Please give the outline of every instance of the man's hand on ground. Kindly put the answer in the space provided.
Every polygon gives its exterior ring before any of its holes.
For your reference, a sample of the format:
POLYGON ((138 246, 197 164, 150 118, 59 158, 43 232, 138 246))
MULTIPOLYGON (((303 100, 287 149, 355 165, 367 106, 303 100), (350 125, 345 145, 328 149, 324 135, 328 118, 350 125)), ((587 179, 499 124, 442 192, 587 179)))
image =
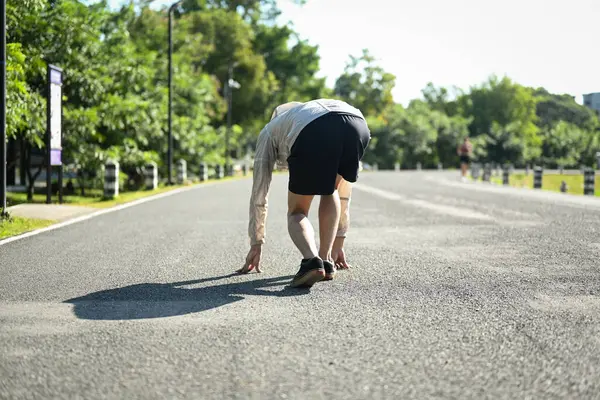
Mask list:
POLYGON ((337 269, 349 269, 351 266, 347 263, 343 247, 344 243, 344 239, 345 238, 341 237, 336 238, 332 247, 332 257, 334 261, 335 265, 337 269))
POLYGON ((255 244, 257 245, 252 245, 247 255, 245 263, 243 267, 236 271, 238 273, 244 274, 248 273, 255 268, 257 273, 261 273, 260 266, 260 262, 262 251, 262 244, 255 244))

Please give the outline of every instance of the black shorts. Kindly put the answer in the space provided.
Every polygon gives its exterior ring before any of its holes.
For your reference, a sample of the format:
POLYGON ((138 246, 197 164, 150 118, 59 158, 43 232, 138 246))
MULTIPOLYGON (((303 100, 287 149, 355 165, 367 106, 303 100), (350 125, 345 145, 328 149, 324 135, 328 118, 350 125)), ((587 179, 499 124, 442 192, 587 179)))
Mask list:
POLYGON ((470 157, 467 155, 461 155, 460 158, 460 163, 462 164, 464 163, 469 164, 470 162, 470 157))
POLYGON ((335 184, 338 173, 347 181, 356 182, 358 178, 359 164, 370 140, 370 131, 365 120, 357 116, 342 113, 330 112, 309 123, 299 134, 287 159, 289 168, 289 190, 293 193, 301 195, 331 195, 335 190, 335 184))

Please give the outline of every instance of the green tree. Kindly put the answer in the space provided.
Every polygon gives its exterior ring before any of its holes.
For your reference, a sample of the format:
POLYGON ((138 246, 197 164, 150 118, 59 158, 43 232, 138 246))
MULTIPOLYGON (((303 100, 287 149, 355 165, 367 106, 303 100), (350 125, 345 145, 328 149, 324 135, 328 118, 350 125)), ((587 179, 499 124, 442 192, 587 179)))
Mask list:
POLYGON ((538 119, 538 123, 540 127, 550 127, 561 121, 565 121, 582 129, 591 130, 597 129, 599 125, 598 116, 594 111, 587 107, 577 104, 573 96, 552 94, 542 88, 537 88, 534 93, 537 101, 536 112, 538 119))
POLYGON ((450 116, 454 116, 461 113, 460 104, 457 100, 458 96, 465 93, 454 87, 452 92, 443 87, 437 87, 432 83, 430 81, 422 91, 422 93, 424 100, 431 109, 442 112, 450 116))
POLYGON ((543 141, 543 151, 542 160, 544 164, 550 167, 562 166, 563 167, 578 167, 580 163, 586 164, 590 161, 587 157, 591 158, 593 163, 593 156, 594 150, 598 149, 597 135, 592 132, 581 128, 576 125, 563 120, 561 120, 554 125, 550 126, 546 126, 542 129, 543 141))
MULTIPOLYGON (((523 142, 521 159, 528 161, 537 159, 541 153, 541 138, 538 134, 539 130, 537 125, 536 108, 536 100, 531 90, 513 82, 507 77, 499 79, 493 75, 487 82, 480 86, 473 87, 469 93, 459 97, 459 106, 465 116, 472 118, 469 128, 471 137, 476 137, 480 135, 488 135, 490 139, 483 142, 491 143, 496 140, 498 129, 503 129, 515 136, 515 140, 523 142)), ((506 159, 505 155, 497 154, 501 159, 506 159)), ((512 143, 514 139, 506 140, 512 143)))
POLYGON ((395 163, 403 163, 404 160, 405 140, 404 122, 406 117, 406 110, 400 105, 394 105, 378 116, 367 116, 367 120, 371 133, 371 139, 368 151, 365 152, 364 158, 364 162, 371 164, 376 164, 383 169, 389 169, 393 168, 395 163))
POLYGON ((279 104, 293 100, 300 101, 305 101, 323 96, 325 92, 325 78, 315 78, 319 71, 319 62, 318 47, 309 45, 306 41, 301 40, 296 33, 288 26, 257 25, 256 30, 256 36, 254 42, 254 48, 256 52, 264 57, 268 69, 272 71, 277 81, 277 87, 270 97, 267 109, 265 111, 265 117, 269 116, 273 107, 279 104))
POLYGON ((368 120, 373 139, 369 150, 365 156, 365 161, 369 163, 377 163, 383 169, 392 169, 395 163, 399 163, 405 167, 414 167, 419 162, 425 167, 435 167, 440 162, 447 166, 456 164, 458 160, 456 153, 456 147, 468 133, 469 120, 459 116, 450 117, 441 111, 431 109, 425 101, 415 100, 407 108, 397 105, 391 107, 378 117, 372 117, 368 120))
POLYGON ((348 102, 359 109, 366 115, 377 115, 381 113, 389 107, 394 104, 392 93, 395 83, 395 76, 387 72, 380 66, 375 63, 375 58, 371 56, 368 50, 364 49, 362 55, 359 57, 350 56, 350 60, 346 65, 345 69, 342 75, 336 79, 334 90, 334 95, 348 102))
MULTIPOLYGON (((185 0, 183 4, 184 11, 204 11, 210 9, 221 9, 226 11, 239 13, 246 22, 258 23, 261 19, 271 22, 281 13, 277 6, 276 0, 185 0)), ((294 0, 294 3, 302 5, 307 0, 294 0)))

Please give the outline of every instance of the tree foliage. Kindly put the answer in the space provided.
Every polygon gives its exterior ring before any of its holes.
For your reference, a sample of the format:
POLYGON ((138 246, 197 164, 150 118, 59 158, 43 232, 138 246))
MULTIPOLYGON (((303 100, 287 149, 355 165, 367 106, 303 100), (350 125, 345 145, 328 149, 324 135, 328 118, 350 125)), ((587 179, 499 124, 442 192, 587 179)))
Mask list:
MULTIPOLYGON (((167 45, 168 23, 167 9, 153 10, 145 0, 128 2, 115 11, 109 9, 106 1, 53 0, 9 0, 7 5, 8 37, 8 94, 7 125, 9 138, 27 142, 27 147, 43 153, 46 126, 47 64, 57 65, 65 71, 63 86, 63 162, 76 167, 82 183, 98 174, 103 163, 110 158, 118 160, 131 185, 140 184, 143 164, 156 161, 163 176, 166 172, 168 80, 167 45)), ((233 0, 229 1, 194 0, 185 2, 174 11, 173 33, 173 131, 176 159, 185 159, 192 170, 202 161, 215 163, 224 161, 227 103, 225 86, 231 77, 241 84, 241 90, 233 90, 232 111, 233 121, 231 146, 236 150, 252 143, 265 119, 266 111, 289 98, 320 97, 325 88, 324 80, 314 77, 320 68, 317 48, 306 43, 289 27, 275 24, 274 19, 278 12, 275 1, 233 0)))
MULTIPOLYGON (((275 0, 186 0, 173 12, 173 130, 176 159, 185 159, 192 170, 201 162, 223 163, 227 125, 228 93, 232 94, 231 156, 242 157, 244 149, 251 147, 274 107, 285 102, 333 96, 347 101, 367 115, 373 138, 364 160, 390 169, 399 162, 403 167, 457 165, 456 147, 466 135, 472 137, 476 160, 518 164, 539 163, 550 166, 590 165, 600 147, 600 123, 596 114, 567 95, 551 94, 543 88, 527 88, 506 77, 494 77, 465 91, 427 84, 421 96, 405 107, 393 102, 396 77, 381 66, 367 48, 358 55, 352 55, 332 88, 328 88, 320 73, 320 50, 299 36, 290 26, 275 23, 279 12, 275 0), (230 78, 240 83, 240 89, 226 90, 230 78)), ((63 161, 76 168, 82 188, 98 174, 108 158, 119 160, 129 188, 142 185, 142 167, 151 160, 158 163, 162 177, 166 172, 168 81, 168 9, 151 10, 149 0, 133 0, 112 11, 105 1, 61 0, 7 0, 7 128, 8 138, 25 144, 24 156, 29 164, 43 149, 46 126, 47 64, 57 65, 65 71, 63 90, 63 161)))
MULTIPOLYGON (((422 99, 415 99, 405 108, 400 105, 384 106, 377 110, 379 90, 372 96, 368 95, 375 86, 366 76, 367 72, 349 74, 347 70, 336 82, 336 94, 367 111, 373 138, 370 151, 366 153, 365 162, 376 163, 382 168, 393 168, 396 163, 407 168, 413 168, 419 163, 424 167, 434 167, 439 163, 445 166, 457 166, 459 161, 455 150, 465 136, 470 136, 473 143, 475 162, 509 163, 521 166, 534 163, 552 167, 572 167, 595 164, 595 153, 600 151, 600 125, 597 115, 589 109, 576 103, 572 96, 551 94, 542 88, 535 89, 522 86, 506 77, 500 78, 492 76, 480 85, 471 87, 468 92, 440 87, 430 83, 422 90, 422 99)), ((386 74, 383 69, 373 65, 373 60, 369 58, 372 70, 378 70, 381 77, 386 74)), ((394 79, 390 77, 388 90, 392 91, 394 79)))
POLYGON ((360 57, 350 56, 350 60, 346 65, 344 73, 337 78, 334 89, 334 94, 338 97, 352 104, 361 110, 366 115, 377 115, 381 113, 394 103, 393 100, 392 91, 395 85, 395 76, 376 64, 375 58, 371 55, 367 49, 364 49, 360 57))

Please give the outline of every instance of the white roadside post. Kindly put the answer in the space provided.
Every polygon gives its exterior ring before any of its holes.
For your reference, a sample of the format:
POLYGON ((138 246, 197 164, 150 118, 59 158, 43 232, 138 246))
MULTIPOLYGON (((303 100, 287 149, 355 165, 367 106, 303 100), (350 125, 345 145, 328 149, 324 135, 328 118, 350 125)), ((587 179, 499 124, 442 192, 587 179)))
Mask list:
POLYGON ((186 160, 182 159, 180 159, 177 164, 177 179, 179 184, 185 184, 187 180, 187 164, 186 160))

